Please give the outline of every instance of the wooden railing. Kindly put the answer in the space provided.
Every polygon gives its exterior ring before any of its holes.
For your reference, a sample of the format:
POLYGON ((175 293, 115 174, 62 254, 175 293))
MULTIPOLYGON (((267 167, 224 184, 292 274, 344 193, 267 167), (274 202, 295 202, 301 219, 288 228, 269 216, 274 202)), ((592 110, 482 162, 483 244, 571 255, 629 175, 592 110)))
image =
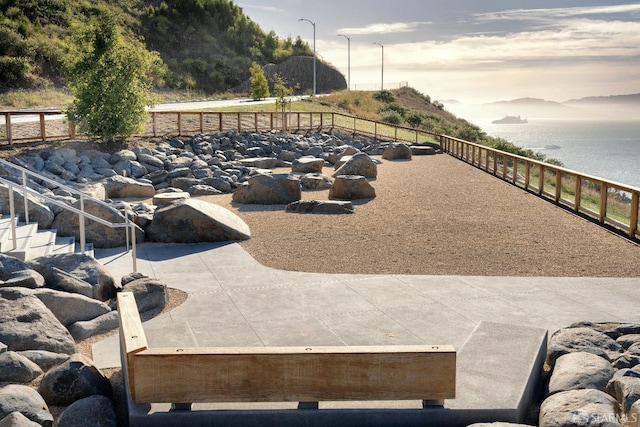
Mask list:
MULTIPOLYGON (((192 135, 196 133, 212 133, 228 131, 255 131, 282 130, 290 132, 305 130, 337 130, 354 134, 371 136, 376 139, 392 141, 417 142, 428 140, 436 140, 440 137, 436 133, 369 120, 334 112, 288 112, 284 114, 276 112, 231 112, 209 111, 159 111, 150 113, 142 136, 183 135, 192 135)), ((11 144, 19 141, 57 139, 71 139, 76 138, 75 124, 66 122, 59 109, 46 111, 5 111, 0 113, 6 119, 0 123, 0 142, 11 144), (57 116, 58 120, 48 120, 47 116, 57 116)))
POLYGON ((623 232, 633 239, 639 237, 638 226, 640 189, 567 169, 466 141, 442 135, 440 144, 443 151, 514 185, 536 194, 545 199, 584 215, 602 224, 623 232))
MULTIPOLYGON (((150 111, 143 135, 157 137, 163 135, 188 135, 229 131, 258 131, 281 130, 292 132, 308 130, 335 131, 368 136, 378 140, 417 143, 427 141, 439 141, 444 151, 483 170, 550 201, 566 207, 593 219, 599 223, 623 232, 633 239, 638 237, 639 189, 555 166, 441 134, 370 120, 335 112, 250 112, 191 111, 150 111)), ((59 110, 41 111, 10 111, 0 112, 5 118, 3 127, 0 120, 0 143, 4 141, 10 144, 19 140, 46 140, 50 138, 75 138, 75 127, 72 123, 64 125, 64 120, 45 120, 48 115, 60 114, 59 110), (13 122, 12 118, 23 116, 38 117, 35 122, 13 122), (62 135, 51 136, 57 132, 62 135)))

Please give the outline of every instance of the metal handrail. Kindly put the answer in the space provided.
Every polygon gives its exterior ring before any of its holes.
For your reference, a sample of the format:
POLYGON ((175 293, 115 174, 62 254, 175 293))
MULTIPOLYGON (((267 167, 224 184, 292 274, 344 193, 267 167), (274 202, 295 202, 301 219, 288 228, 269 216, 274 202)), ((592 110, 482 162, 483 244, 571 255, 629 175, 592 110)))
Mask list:
POLYGON ((86 242, 84 228, 84 224, 86 219, 94 221, 111 228, 125 228, 126 236, 126 244, 127 252, 131 249, 132 255, 133 272, 137 272, 136 228, 135 223, 130 221, 127 212, 130 206, 125 202, 107 203, 99 199, 36 173, 13 163, 0 159, 0 165, 20 171, 22 175, 22 184, 17 184, 10 180, 0 177, 0 182, 4 183, 8 186, 9 195, 12 238, 14 250, 17 246, 16 228, 14 219, 15 217, 14 188, 21 190, 24 201, 25 223, 29 223, 28 210, 28 194, 56 205, 64 209, 75 213, 79 215, 80 249, 82 253, 86 253, 86 242), (80 209, 76 208, 58 200, 49 197, 31 188, 27 184, 27 174, 33 177, 56 186, 78 196, 80 201, 80 209), (84 211, 84 200, 90 200, 105 207, 124 209, 125 223, 113 223, 90 213, 84 211))

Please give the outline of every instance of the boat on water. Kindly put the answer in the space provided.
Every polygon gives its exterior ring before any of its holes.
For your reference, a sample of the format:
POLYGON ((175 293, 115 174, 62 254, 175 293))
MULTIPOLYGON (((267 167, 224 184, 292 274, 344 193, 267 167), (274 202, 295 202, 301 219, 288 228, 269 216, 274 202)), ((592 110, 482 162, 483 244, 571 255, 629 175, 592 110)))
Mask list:
POLYGON ((492 124, 524 124, 528 123, 527 119, 523 119, 519 116, 511 116, 507 115, 501 119, 492 121, 492 124))

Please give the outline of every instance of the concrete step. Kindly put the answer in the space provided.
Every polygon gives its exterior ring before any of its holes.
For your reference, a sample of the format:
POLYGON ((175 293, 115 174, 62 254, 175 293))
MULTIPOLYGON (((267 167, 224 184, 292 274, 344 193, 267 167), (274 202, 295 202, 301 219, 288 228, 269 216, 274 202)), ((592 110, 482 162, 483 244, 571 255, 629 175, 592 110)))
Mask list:
POLYGON ((56 236, 56 230, 38 230, 33 236, 29 256, 31 259, 51 254, 52 251, 55 244, 56 236))
POLYGON ((16 234, 15 245, 14 242, 11 227, 9 224, 7 228, 2 230, 3 235, 0 239, 0 250, 5 254, 24 260, 28 260, 33 238, 33 237, 37 232, 38 225, 35 223, 31 224, 18 224, 16 227, 16 234))

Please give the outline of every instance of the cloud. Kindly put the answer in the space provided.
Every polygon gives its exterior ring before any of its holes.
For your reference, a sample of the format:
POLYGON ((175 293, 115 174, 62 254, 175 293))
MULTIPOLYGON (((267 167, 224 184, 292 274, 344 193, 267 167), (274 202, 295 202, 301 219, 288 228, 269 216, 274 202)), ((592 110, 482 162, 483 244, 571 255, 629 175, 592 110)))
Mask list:
POLYGON ((418 27, 429 24, 429 22, 399 22, 395 23, 375 23, 362 27, 342 28, 337 30, 337 33, 345 33, 355 35, 384 34, 414 32, 418 30, 418 27))
POLYGON ((627 13, 640 13, 640 4, 632 4, 628 5, 617 5, 607 6, 585 7, 554 8, 538 9, 516 9, 494 12, 476 14, 475 18, 480 21, 517 20, 537 20, 548 21, 552 19, 594 15, 605 15, 627 13))

